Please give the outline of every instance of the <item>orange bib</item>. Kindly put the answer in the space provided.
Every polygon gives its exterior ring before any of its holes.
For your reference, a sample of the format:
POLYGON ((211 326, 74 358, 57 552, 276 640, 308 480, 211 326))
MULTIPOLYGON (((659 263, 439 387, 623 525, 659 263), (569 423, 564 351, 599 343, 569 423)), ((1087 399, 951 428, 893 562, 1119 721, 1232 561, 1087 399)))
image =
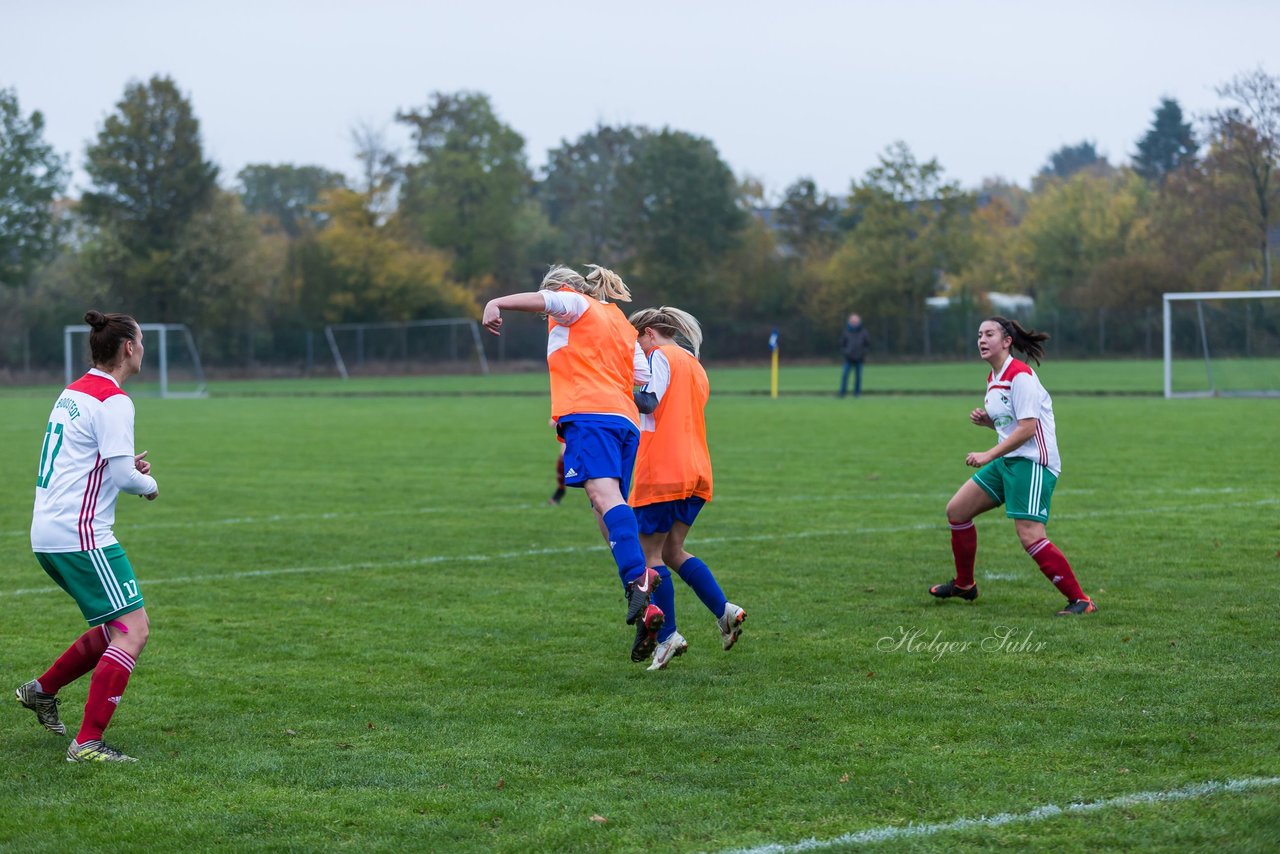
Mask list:
POLYGON ((677 345, 666 345, 659 348, 666 357, 670 368, 669 384, 653 415, 656 425, 655 430, 641 434, 630 504, 634 507, 697 496, 709 501, 713 495, 712 470, 706 436, 704 409, 709 397, 709 383, 704 369, 693 355, 677 345))
POLYGON ((638 426, 639 416, 633 397, 635 369, 634 361, 637 333, 617 306, 589 298, 589 307, 571 326, 562 326, 549 318, 548 358, 553 418, 557 419, 571 414, 596 413, 620 415, 638 426))

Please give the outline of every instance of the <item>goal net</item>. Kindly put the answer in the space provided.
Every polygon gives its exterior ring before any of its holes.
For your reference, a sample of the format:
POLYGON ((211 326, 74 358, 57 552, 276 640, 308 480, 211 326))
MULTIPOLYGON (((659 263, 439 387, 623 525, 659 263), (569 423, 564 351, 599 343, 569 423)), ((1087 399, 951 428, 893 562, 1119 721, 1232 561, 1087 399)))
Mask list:
MULTIPOLYGON (((139 323, 139 327, 143 333, 145 352, 142 370, 138 378, 130 383, 129 391, 131 395, 170 398, 207 396, 206 380, 197 348, 188 327, 182 324, 139 323)), ((88 342, 89 328, 83 325, 64 327, 64 363, 66 384, 69 385, 92 364, 88 342)))
POLYGON ((1164 293, 1163 297, 1164 397, 1245 396, 1280 396, 1280 291, 1164 293))
POLYGON ((345 379, 353 374, 369 376, 431 372, 462 372, 487 374, 489 369, 477 320, 466 318, 440 319, 400 322, 334 324, 325 327, 325 336, 339 374, 345 379))

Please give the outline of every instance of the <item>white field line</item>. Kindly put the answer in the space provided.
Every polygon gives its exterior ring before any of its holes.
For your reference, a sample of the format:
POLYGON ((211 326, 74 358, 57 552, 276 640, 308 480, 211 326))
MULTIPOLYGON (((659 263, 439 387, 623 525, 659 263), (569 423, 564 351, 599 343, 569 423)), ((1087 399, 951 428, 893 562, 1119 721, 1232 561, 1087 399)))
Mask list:
POLYGON ((792 844, 771 844, 751 848, 735 849, 725 854, 788 854, 855 845, 867 845, 896 840, 929 836, 952 831, 1004 826, 1008 824, 1039 821, 1065 815, 1094 812, 1109 809, 1196 799, 1223 793, 1232 793, 1280 785, 1280 776, 1197 783, 1173 790, 1135 793, 1087 803, 1075 803, 1062 807, 1052 804, 1044 805, 1023 813, 1002 813, 991 817, 961 818, 949 822, 873 828, 826 840, 810 839, 792 844))
MULTIPOLYGON (((149 578, 145 585, 219 581, 307 573, 326 573, 422 566, 445 563, 490 562, 521 559, 538 555, 571 554, 604 551, 606 546, 601 545, 548 547, 488 554, 431 555, 388 561, 373 561, 345 564, 274 568, 236 572, 200 574, 169 578, 149 578)), ((943 525, 935 522, 897 526, 797 531, 714 537, 698 537, 698 545, 729 543, 782 541, 831 537, 850 537, 874 534, 901 533, 942 529, 943 525)), ((1260 501, 1167 508, 1142 508, 1063 515, 1055 518, 1088 518, 1098 516, 1140 515, 1167 513, 1198 512, 1209 509, 1254 507, 1280 504, 1280 499, 1264 499, 1260 501)), ((5 591, 0 589, 0 598, 59 592, 60 588, 52 586, 5 591)))
MULTIPOLYGON (((457 511, 475 512, 475 507, 454 507, 397 508, 379 511, 358 511, 299 514, 274 514, 262 516, 253 516, 157 522, 128 523, 129 532, 175 528, 190 529, 194 528, 318 521, 427 514, 457 511)), ((0 537, 30 536, 30 530, 0 531, 0 537)), ((527 509, 535 505, 524 505, 504 509, 527 509)))
MULTIPOLYGON (((148 587, 159 584, 188 583, 211 580, 216 581, 292 574, 346 572, 371 569, 414 567, 444 563, 483 562, 514 560, 543 555, 584 553, 606 551, 606 546, 601 544, 589 546, 548 547, 489 554, 433 555, 382 562, 364 562, 347 564, 276 568, 226 573, 213 573, 171 578, 151 578, 144 585, 148 587)), ((734 537, 699 538, 699 544, 731 542, 779 540, 875 533, 893 533, 939 528, 935 523, 874 529, 788 532, 775 534, 746 535, 734 537)), ((0 592, 0 598, 59 592, 61 588, 50 586, 0 592)))
MULTIPOLYGON (((398 508, 376 511, 335 511, 320 513, 281 514, 158 522, 128 523, 129 532, 178 528, 186 529, 213 527, 356 519, 377 517, 408 516, 455 512, 471 514, 493 512, 520 512, 544 507, 542 502, 534 504, 516 504, 485 508, 472 505, 457 505, 437 507, 398 508)), ((716 499, 717 505, 764 504, 776 505, 781 502, 832 501, 832 495, 792 495, 756 497, 748 496, 729 496, 716 499)), ((840 501, 936 500, 942 502, 952 496, 951 492, 903 492, 841 496, 840 501)), ((1134 497, 1175 493, 1181 495, 1229 495, 1247 492, 1242 488, 1191 488, 1184 490, 1146 490, 1128 497, 1126 504, 1140 503, 1134 497)), ((1101 515, 1121 515, 1127 511, 1098 511, 1090 514, 1058 514, 1053 519, 1088 518, 1101 515)), ((25 529, 0 531, 0 538, 30 537, 30 530, 25 529)), ((1056 495, 1092 495, 1096 490, 1062 490, 1056 495)), ((1221 506, 1247 507, 1255 504, 1247 503, 1221 506)), ((1212 509, 1204 506, 1195 509, 1212 509)))

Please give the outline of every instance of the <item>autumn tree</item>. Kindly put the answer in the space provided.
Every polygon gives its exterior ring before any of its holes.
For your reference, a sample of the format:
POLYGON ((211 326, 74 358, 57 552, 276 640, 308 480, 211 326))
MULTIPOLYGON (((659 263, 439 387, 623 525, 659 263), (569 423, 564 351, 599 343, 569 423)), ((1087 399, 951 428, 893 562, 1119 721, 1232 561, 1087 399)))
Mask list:
POLYGON ((1243 290, 1256 286, 1259 280, 1248 192, 1222 147, 1210 137, 1202 158, 1170 175, 1158 186, 1151 207, 1151 230, 1156 249, 1180 274, 1166 290, 1243 290))
POLYGON ((1259 69, 1239 74, 1217 89, 1217 93, 1228 101, 1228 106, 1214 113, 1209 120, 1214 132, 1215 152, 1226 170, 1237 177, 1242 187, 1241 204, 1254 241, 1260 264, 1260 287, 1270 290, 1272 278, 1272 261, 1269 238, 1280 192, 1277 170, 1280 166, 1280 80, 1259 69))
POLYGON ((918 341, 926 313, 926 299, 938 293, 944 275, 962 269, 969 254, 968 217, 974 197, 946 178, 936 159, 920 163, 904 142, 892 144, 862 180, 854 183, 848 205, 847 217, 856 224, 826 266, 822 286, 814 295, 811 309, 833 319, 855 310, 872 317, 898 342, 918 341))
POLYGON ((398 221, 382 223, 369 194, 341 188, 324 192, 318 211, 327 218, 327 226, 308 242, 302 256, 303 278, 302 309, 312 324, 363 321, 404 321, 436 317, 475 316, 479 311, 474 297, 451 276, 451 259, 447 253, 423 245, 398 221))
POLYGON ((1044 189, 1032 197, 1028 213, 1022 224, 1022 235, 1027 244, 1029 273, 1035 285, 1029 290, 1034 296, 1052 301, 1081 285, 1099 262, 1124 255, 1132 240, 1137 236, 1149 191, 1135 173, 1127 170, 1109 178, 1084 173, 1078 174, 1067 181, 1044 189))

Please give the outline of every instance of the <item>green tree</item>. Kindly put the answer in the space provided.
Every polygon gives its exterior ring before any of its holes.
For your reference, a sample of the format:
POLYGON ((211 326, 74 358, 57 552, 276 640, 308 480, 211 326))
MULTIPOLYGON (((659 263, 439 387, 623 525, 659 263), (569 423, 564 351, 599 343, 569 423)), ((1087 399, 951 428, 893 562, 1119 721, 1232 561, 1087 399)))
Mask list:
POLYGON ((1189 122, 1184 121, 1182 110, 1177 101, 1171 98, 1163 98, 1156 110, 1151 126, 1138 143, 1137 152, 1134 157, 1134 170, 1148 181, 1163 181, 1168 174, 1193 161, 1198 151, 1198 145, 1189 122))
POLYGON ((798 254, 804 256, 828 250, 838 239, 839 202, 821 191, 811 178, 802 178, 791 184, 785 191, 784 198, 775 211, 776 226, 783 241, 798 254))
POLYGON ((590 262, 606 259, 613 264, 620 264, 633 253, 621 224, 620 191, 622 173, 634 160, 639 143, 646 131, 628 126, 612 127, 601 125, 570 143, 566 142, 550 150, 545 174, 536 191, 549 222, 563 235, 566 257, 576 262, 590 262))
POLYGON ((1270 235, 1280 190, 1276 169, 1280 168, 1280 80, 1259 69, 1239 74, 1217 89, 1219 96, 1227 99, 1230 105, 1212 115, 1210 121, 1215 133, 1214 144, 1222 165, 1239 179, 1242 186, 1241 204, 1246 213, 1245 218, 1254 236, 1260 263, 1260 287, 1271 289, 1272 267, 1270 235))
POLYGON ((129 83, 115 113, 108 117, 94 144, 88 147, 85 167, 94 187, 82 197, 82 209, 87 220, 99 230, 93 249, 87 256, 95 271, 113 284, 114 294, 137 315, 160 321, 192 321, 177 307, 187 301, 177 293, 189 284, 177 280, 171 263, 181 236, 196 215, 212 201, 216 187, 217 167, 204 159, 198 124, 190 104, 170 78, 157 76, 146 83, 129 83))
POLYGON ((88 148, 85 168, 95 188, 83 196, 84 213, 93 224, 110 227, 132 252, 171 248, 185 225, 212 197, 219 169, 204 159, 199 126, 189 101, 180 93, 171 77, 156 76, 146 83, 129 83, 115 113, 107 118, 96 142, 88 148))
POLYGON ((170 309, 175 317, 186 318, 198 338, 200 351, 211 361, 252 362, 258 337, 270 334, 264 329, 276 308, 278 267, 269 261, 268 246, 260 238, 259 229, 237 195, 217 189, 205 205, 195 211, 178 236, 167 266, 172 285, 170 309))
POLYGON ((804 257, 791 254, 783 257, 776 232, 761 217, 753 216, 748 218, 733 247, 716 263, 715 277, 724 284, 716 290, 718 304, 710 307, 700 318, 709 332, 703 351, 711 358, 762 355, 771 330, 778 327, 789 354, 811 354, 814 338, 803 311, 803 292, 797 284, 805 280, 804 257))
POLYGON ((23 118, 15 90, 0 88, 0 285, 22 285, 27 281, 36 267, 51 255, 57 242, 58 232, 53 200, 65 190, 67 176, 64 161, 43 138, 44 118, 38 110, 23 118))
POLYGON ((1085 169, 1098 174, 1105 174, 1111 171, 1110 164, 1098 153, 1094 142, 1086 140, 1074 145, 1065 145, 1051 154, 1047 163, 1041 170, 1040 179, 1056 178, 1064 180, 1085 169))
POLYGON ((829 323, 853 310, 876 319, 877 325, 902 346, 920 338, 917 331, 923 328, 927 298, 938 294, 945 276, 964 269, 970 249, 968 216, 975 199, 955 182, 946 180, 941 166, 934 159, 920 164, 904 142, 892 144, 862 181, 854 183, 846 217, 856 224, 831 258, 810 304, 815 318, 826 317, 829 323))
POLYGON ((322 193, 327 190, 346 186, 346 179, 342 174, 316 166, 249 164, 237 174, 241 189, 241 196, 245 209, 251 213, 271 218, 290 237, 298 237, 303 231, 320 227, 324 223, 316 208, 322 193))
POLYGON ((454 94, 435 93, 426 108, 397 113, 396 120, 412 128, 417 158, 405 167, 400 199, 400 215, 415 225, 428 244, 453 253, 453 277, 477 286, 492 279, 508 281, 521 266, 522 248, 515 241, 517 221, 531 193, 532 177, 525 158, 523 137, 498 119, 486 95, 462 91, 454 94))
POLYGON ((639 140, 633 160, 620 171, 617 206, 620 227, 628 235, 634 251, 623 277, 643 286, 645 302, 673 302, 708 317, 723 300, 724 280, 716 276, 716 267, 735 245, 748 218, 739 201, 737 180, 710 140, 684 132, 665 129, 657 133, 647 133, 639 140))

